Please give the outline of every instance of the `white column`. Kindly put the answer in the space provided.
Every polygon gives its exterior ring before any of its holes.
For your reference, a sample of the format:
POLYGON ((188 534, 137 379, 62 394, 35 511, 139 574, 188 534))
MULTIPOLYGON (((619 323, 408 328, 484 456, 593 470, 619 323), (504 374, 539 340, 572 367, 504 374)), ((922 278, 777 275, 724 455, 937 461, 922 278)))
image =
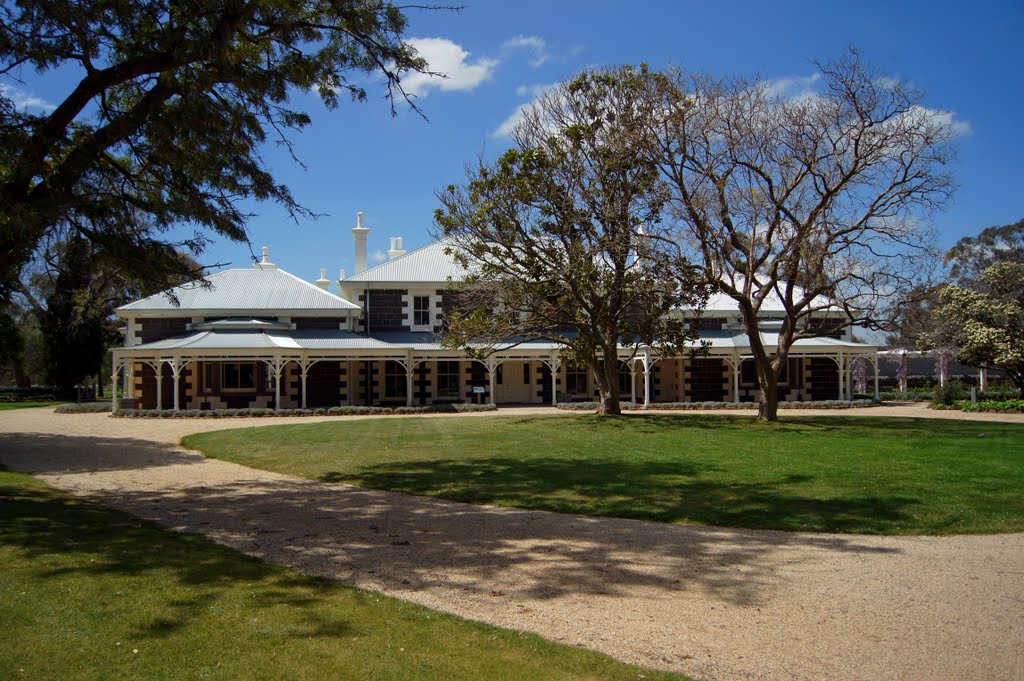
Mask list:
POLYGON ((552 406, 557 406, 557 385, 558 375, 560 368, 560 359, 553 355, 549 360, 545 362, 549 368, 551 376, 551 384, 552 406))
POLYGON ((839 385, 837 398, 840 400, 844 399, 845 395, 845 376, 846 372, 845 367, 845 358, 842 352, 837 354, 838 376, 839 385))
POLYGON ((876 353, 873 357, 874 377, 874 397, 877 401, 880 397, 879 384, 879 359, 876 353))
POLYGON ((413 406, 413 367, 414 369, 411 353, 408 353, 405 361, 406 375, 406 406, 413 406))
POLYGON ((649 356, 645 353, 642 359, 643 370, 644 374, 644 407, 648 409, 650 402, 650 373, 651 365, 649 356))
POLYGON ((300 370, 301 394, 301 409, 307 409, 307 376, 310 365, 309 361, 305 358, 301 358, 299 366, 300 370))
POLYGON ((734 403, 739 403, 740 399, 740 372, 741 360, 738 356, 733 359, 733 379, 734 403))
POLYGON ((946 354, 942 352, 939 357, 940 386, 945 386, 947 378, 948 370, 948 359, 946 354))
POLYGON ((179 380, 181 368, 181 364, 179 358, 174 358, 171 362, 171 366, 173 381, 173 410, 177 412, 180 408, 179 380))
POLYGON ((274 375, 275 391, 275 412, 280 409, 281 389, 281 377, 283 366, 282 358, 275 357, 272 364, 269 365, 272 370, 274 375))
POLYGON ((495 404, 495 372, 500 363, 488 358, 486 365, 488 371, 489 387, 488 404, 495 404))
POLYGON ((118 362, 116 356, 112 358, 112 375, 111 389, 112 413, 117 411, 118 407, 118 399, 116 385, 117 387, 118 373, 118 362))
POLYGON ((979 370, 978 379, 978 383, 979 391, 983 392, 987 390, 987 367, 981 367, 979 370))
POLYGON ((163 360, 158 360, 154 366, 156 377, 156 410, 162 410, 162 372, 163 360))

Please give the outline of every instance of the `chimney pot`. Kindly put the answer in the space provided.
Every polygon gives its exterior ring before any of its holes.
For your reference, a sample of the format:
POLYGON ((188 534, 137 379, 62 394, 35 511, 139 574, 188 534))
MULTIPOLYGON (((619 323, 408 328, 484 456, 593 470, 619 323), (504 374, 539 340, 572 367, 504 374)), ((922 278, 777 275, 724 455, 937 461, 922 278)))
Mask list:
POLYGON ((357 212, 357 227, 353 228, 352 231, 354 238, 354 268, 355 274, 359 274, 367 269, 367 245, 368 235, 370 230, 364 226, 364 217, 363 212, 357 212))
POLYGON ((330 281, 326 277, 326 269, 321 267, 320 273, 320 277, 315 283, 321 290, 329 291, 330 281))

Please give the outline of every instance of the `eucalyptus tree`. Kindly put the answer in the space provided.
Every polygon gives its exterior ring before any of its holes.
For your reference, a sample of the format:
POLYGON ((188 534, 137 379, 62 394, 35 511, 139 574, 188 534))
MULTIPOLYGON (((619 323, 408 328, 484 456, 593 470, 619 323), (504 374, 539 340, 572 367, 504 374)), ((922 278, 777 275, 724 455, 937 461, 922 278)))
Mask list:
POLYGON ((820 90, 789 99, 771 82, 759 79, 717 78, 675 70, 647 82, 653 126, 652 151, 673 191, 669 212, 680 228, 680 241, 708 282, 737 303, 750 345, 760 389, 759 419, 777 420, 777 383, 795 341, 827 334, 855 325, 878 325, 893 313, 904 293, 921 287, 925 271, 920 265, 933 262, 931 234, 923 226, 928 213, 942 207, 954 189, 948 167, 954 155, 949 114, 924 107, 921 94, 904 83, 882 76, 852 52, 842 59, 819 63, 820 90), (758 327, 760 312, 768 302, 785 310, 780 330, 766 342, 758 327))
POLYGON ((663 354, 679 354, 693 338, 678 311, 682 307, 699 309, 706 297, 692 267, 681 255, 662 221, 668 193, 654 161, 636 152, 652 112, 634 95, 649 73, 644 69, 621 68, 586 72, 545 92, 525 114, 511 135, 513 146, 492 164, 481 161, 467 169, 467 184, 450 186, 438 194, 442 205, 435 217, 451 252, 470 272, 448 321, 447 343, 484 356, 500 346, 541 339, 557 343, 565 360, 587 367, 596 378, 600 396, 599 414, 620 414, 619 360, 630 361, 642 346, 663 354))

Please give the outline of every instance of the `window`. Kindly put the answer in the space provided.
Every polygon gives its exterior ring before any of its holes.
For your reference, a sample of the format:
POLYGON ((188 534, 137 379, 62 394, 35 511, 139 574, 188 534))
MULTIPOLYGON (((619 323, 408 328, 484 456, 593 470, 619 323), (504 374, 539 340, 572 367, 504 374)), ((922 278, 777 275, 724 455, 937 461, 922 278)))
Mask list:
POLYGON ((588 391, 587 370, 584 368, 569 366, 566 370, 566 391, 570 394, 586 394, 588 391))
POLYGON ((209 362, 204 362, 202 366, 202 388, 204 393, 210 393, 214 391, 215 385, 215 372, 216 364, 209 362))
POLYGON ((398 362, 389 360, 385 364, 384 386, 385 390, 385 398, 405 398, 407 384, 405 367, 398 362))
POLYGON ((459 397, 460 393, 460 376, 459 363, 456 361, 437 361, 437 397, 447 397, 445 398, 459 397))
POLYGON ((530 385, 530 366, 529 362, 524 362, 523 367, 523 385, 530 385))
POLYGON ((632 378, 632 374, 628 365, 623 362, 619 362, 619 390, 621 396, 632 396, 633 387, 632 378))
POLYGON ((430 326, 430 296, 414 296, 413 301, 413 326, 430 326))
POLYGON ((226 391, 254 391, 256 387, 256 366, 254 362, 227 362, 222 364, 222 379, 221 381, 222 389, 226 391))
POLYGON ((741 363, 741 382, 744 384, 757 384, 756 370, 754 360, 743 360, 741 363))

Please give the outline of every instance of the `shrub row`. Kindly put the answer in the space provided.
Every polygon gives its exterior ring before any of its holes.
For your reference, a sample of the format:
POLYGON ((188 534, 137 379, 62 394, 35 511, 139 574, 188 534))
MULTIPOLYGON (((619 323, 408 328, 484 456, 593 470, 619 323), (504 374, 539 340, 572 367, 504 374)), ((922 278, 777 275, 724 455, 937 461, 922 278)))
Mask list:
POLYGON ((44 402, 47 401, 56 401, 55 395, 48 393, 14 392, 9 393, 0 393, 0 403, 44 402))
POLYGON ((1013 413, 1024 413, 1024 399, 1008 399, 1006 400, 981 400, 973 403, 968 400, 962 400, 955 403, 954 407, 966 412, 990 412, 1013 413))
MULTIPOLYGON (((650 404, 647 410, 730 410, 755 408, 758 404, 750 402, 733 402, 705 401, 703 402, 659 402, 650 404)), ((876 405, 880 403, 872 399, 851 400, 793 401, 779 403, 779 409, 840 409, 876 405)), ((557 408, 567 410, 597 410, 599 402, 558 403, 557 408)), ((630 410, 643 409, 643 405, 636 404, 631 402, 622 402, 619 407, 623 410, 630 410)))
POLYGON ((55 413, 70 414, 95 413, 111 412, 113 406, 108 402, 87 402, 85 403, 72 403, 60 405, 55 408, 55 413))
POLYGON ((341 406, 326 408, 304 409, 281 409, 276 412, 269 408, 218 409, 208 410, 158 410, 154 409, 140 410, 117 410, 113 415, 117 417, 140 418, 225 418, 317 416, 419 414, 488 411, 496 410, 496 405, 457 404, 445 404, 441 405, 391 408, 375 406, 341 406))

